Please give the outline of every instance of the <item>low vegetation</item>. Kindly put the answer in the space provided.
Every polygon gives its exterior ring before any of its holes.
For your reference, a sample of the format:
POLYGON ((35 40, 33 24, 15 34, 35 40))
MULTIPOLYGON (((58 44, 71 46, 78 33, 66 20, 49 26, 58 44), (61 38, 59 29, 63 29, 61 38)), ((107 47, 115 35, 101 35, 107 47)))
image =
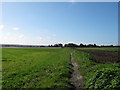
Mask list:
POLYGON ((110 63, 102 63, 98 62, 100 63, 93 61, 95 60, 91 60, 91 54, 87 52, 83 52, 72 49, 71 51, 73 52, 74 57, 76 61, 79 65, 79 69, 81 73, 84 77, 85 82, 84 84, 85 88, 92 89, 105 89, 120 88, 120 76, 119 78, 120 70, 120 64, 110 63))
POLYGON ((47 49, 48 48, 40 49, 16 49, 4 48, 3 51, 3 55, 2 64, 3 68, 2 72, 3 76, 2 82, 3 88, 57 88, 61 87, 66 88, 64 87, 71 88, 72 86, 71 84, 70 86, 69 80, 71 73, 70 57, 68 51, 68 49, 47 49))
POLYGON ((88 81, 86 85, 86 87, 89 87, 91 89, 116 89, 120 88, 120 69, 118 68, 104 68, 100 70, 97 70, 93 75, 92 77, 91 75, 91 77, 88 81))
POLYGON ((3 52, 2 63, 2 87, 5 88, 55 88, 53 89, 60 88, 73 88, 74 86, 70 84, 70 80, 72 72, 73 72, 71 63, 70 58, 70 53, 72 52, 73 57, 76 62, 78 63, 79 67, 80 74, 84 77, 84 87, 90 89, 113 89, 120 88, 120 64, 115 60, 119 61, 119 60, 116 55, 117 55, 119 55, 115 53, 118 51, 109 48, 109 50, 101 48, 101 50, 95 49, 90 50, 90 47, 89 50, 88 50, 84 48, 78 50, 74 49, 66 48, 3 48, 2 54, 3 52), (115 55, 113 58, 110 57, 114 55, 115 55), (109 56, 111 60, 109 58, 105 58, 109 56))

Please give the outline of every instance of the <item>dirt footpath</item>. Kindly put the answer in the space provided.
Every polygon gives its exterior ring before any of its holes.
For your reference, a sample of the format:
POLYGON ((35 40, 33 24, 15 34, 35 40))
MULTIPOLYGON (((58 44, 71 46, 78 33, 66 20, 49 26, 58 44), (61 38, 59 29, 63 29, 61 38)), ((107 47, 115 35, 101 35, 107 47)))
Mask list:
POLYGON ((75 90, 82 90, 83 88, 83 75, 82 77, 78 69, 78 65, 74 60, 74 58, 71 52, 70 55, 71 61, 73 68, 72 66, 73 72, 70 79, 71 84, 75 86, 74 87, 77 89, 75 90))

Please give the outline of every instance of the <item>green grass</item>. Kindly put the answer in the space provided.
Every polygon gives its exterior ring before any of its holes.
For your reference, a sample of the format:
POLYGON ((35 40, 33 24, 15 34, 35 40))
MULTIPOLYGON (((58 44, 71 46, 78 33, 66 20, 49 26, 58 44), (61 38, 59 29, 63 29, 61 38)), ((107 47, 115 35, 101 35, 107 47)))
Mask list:
POLYGON ((89 53, 80 52, 75 50, 71 50, 72 54, 73 53, 75 61, 77 62, 79 66, 79 70, 82 75, 83 77, 84 75, 84 79, 85 81, 84 85, 86 88, 95 89, 105 89, 107 86, 107 88, 120 87, 120 77, 118 77, 118 74, 120 74, 120 66, 119 64, 107 63, 97 63, 89 59, 92 57, 89 54, 89 53), (113 73, 115 70, 114 76, 113 74, 111 79, 109 76, 111 73, 111 69, 113 73), (102 77, 102 75, 105 75, 109 77, 102 77), (107 84, 102 82, 108 82, 107 84), (102 69, 102 74, 101 72, 102 69), (100 86, 105 86, 103 87, 100 86), (117 79, 114 79, 115 78, 117 79), (98 83, 99 82, 101 83, 98 83))
POLYGON ((118 47, 96 47, 98 48, 94 47, 89 47, 91 48, 78 48, 81 49, 94 50, 100 50, 113 51, 118 51, 118 47))
POLYGON ((70 77, 72 72, 72 68, 70 58, 70 52, 74 53, 73 54, 74 60, 78 63, 79 67, 79 70, 85 81, 84 85, 86 88, 95 89, 93 88, 99 89, 97 88, 103 89, 107 88, 120 87, 120 76, 119 78, 120 70, 120 64, 108 63, 97 63, 89 59, 92 57, 87 53, 77 51, 72 49, 64 48, 54 48, 50 49, 46 48, 38 49, 25 49, 7 48, 3 48, 2 55, 3 53, 2 62, 2 73, 3 77, 2 78, 2 82, 3 88, 69 88, 73 87, 70 83, 70 77))
POLYGON ((69 83, 70 74, 71 72, 71 68, 68 49, 47 49, 48 48, 40 49, 17 49, 7 48, 3 48, 3 50, 2 69, 3 78, 2 82, 3 88, 52 88, 65 87, 63 88, 70 87, 68 88, 72 87, 69 83))

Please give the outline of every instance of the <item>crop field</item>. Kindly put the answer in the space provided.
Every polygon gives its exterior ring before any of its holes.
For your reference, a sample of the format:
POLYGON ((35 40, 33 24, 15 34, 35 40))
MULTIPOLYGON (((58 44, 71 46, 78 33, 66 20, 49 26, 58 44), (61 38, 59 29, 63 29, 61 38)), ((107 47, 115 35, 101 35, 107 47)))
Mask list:
POLYGON ((47 88, 64 87, 72 87, 69 83, 69 79, 71 70, 70 67, 71 67, 70 64, 69 54, 67 49, 62 49, 58 48, 49 49, 45 48, 41 49, 25 49, 7 48, 3 48, 3 53, 2 66, 2 87, 5 88, 47 88))
MULTIPOLYGON (((97 53, 99 53, 95 51, 94 54, 93 53, 91 54, 91 50, 90 52, 79 50, 74 50, 74 48, 71 52, 73 53, 75 61, 77 62, 79 66, 79 70, 82 75, 83 77, 84 75, 84 82, 85 80, 84 87, 91 90, 95 90, 100 89, 105 90, 112 89, 116 89, 120 88, 120 65, 119 63, 115 63, 111 62, 109 63, 108 64, 109 60, 109 58, 105 58, 103 54, 102 53, 101 51, 100 54, 99 55, 97 54, 98 55, 97 58, 102 57, 104 57, 98 60, 100 61, 96 62, 96 61, 92 59, 96 59, 91 55, 94 55, 97 53), (105 60, 103 59, 108 59, 107 61, 104 61, 104 63, 100 60, 105 60)), ((114 57, 115 58, 116 58, 117 61, 118 59, 119 58, 114 57)), ((86 50, 88 49, 83 49, 86 50)), ((102 50, 98 50, 100 51, 102 50)), ((108 54, 107 52, 106 54, 108 54)))
POLYGON ((84 49, 79 48, 74 49, 66 48, 3 48, 2 51, 2 88, 55 88, 53 89, 60 88, 76 88, 71 84, 70 79, 73 72, 74 72, 72 64, 71 65, 70 53, 72 53, 72 57, 74 60, 78 65, 78 69, 80 73, 83 77, 83 82, 84 88, 93 89, 100 89, 115 88, 115 89, 120 87, 120 65, 118 57, 118 53, 117 49, 109 48, 109 50, 107 50, 103 48, 100 50, 90 48, 84 49))

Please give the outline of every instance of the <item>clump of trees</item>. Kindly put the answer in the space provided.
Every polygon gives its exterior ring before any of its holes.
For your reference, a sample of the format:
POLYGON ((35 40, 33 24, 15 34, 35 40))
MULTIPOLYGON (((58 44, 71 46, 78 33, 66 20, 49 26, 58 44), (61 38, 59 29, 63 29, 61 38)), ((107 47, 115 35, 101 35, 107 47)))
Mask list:
POLYGON ((63 47, 63 44, 60 43, 60 44, 48 45, 48 47, 63 47))
POLYGON ((95 44, 91 44, 85 45, 87 44, 82 44, 82 43, 79 45, 72 43, 67 43, 69 44, 65 44, 64 47, 97 47, 99 46, 95 44))
POLYGON ((69 44, 65 44, 64 47, 79 47, 79 45, 72 43, 67 43, 69 44))

